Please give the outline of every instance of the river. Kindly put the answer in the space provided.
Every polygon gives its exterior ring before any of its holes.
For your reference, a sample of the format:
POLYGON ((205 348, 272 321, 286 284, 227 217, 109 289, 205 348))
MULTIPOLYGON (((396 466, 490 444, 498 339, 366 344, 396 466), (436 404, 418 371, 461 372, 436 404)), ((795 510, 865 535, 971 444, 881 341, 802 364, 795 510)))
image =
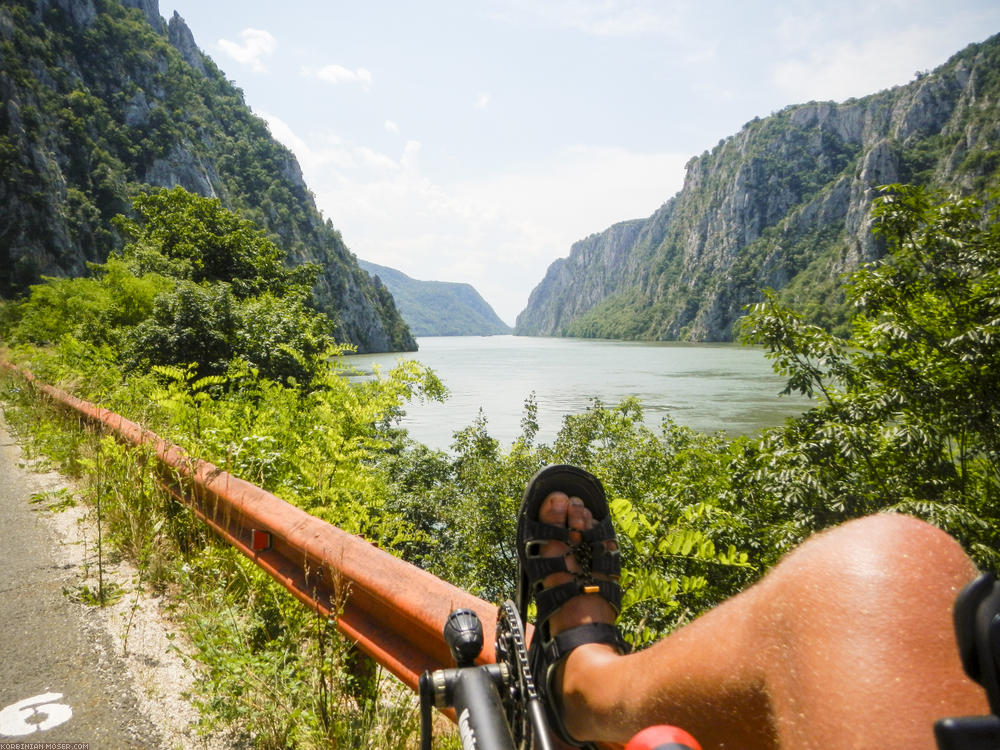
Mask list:
POLYGON ((706 432, 722 431, 733 436, 780 424, 785 418, 801 413, 810 403, 803 397, 779 396, 785 381, 776 375, 761 349, 729 344, 655 343, 536 337, 492 336, 488 337, 426 337, 418 339, 418 353, 350 355, 343 360, 363 377, 370 376, 376 364, 385 372, 401 359, 414 359, 432 368, 451 392, 446 403, 409 403, 402 424, 416 440, 444 451, 450 446, 454 432, 473 423, 481 408, 488 421, 488 432, 506 447, 519 435, 524 401, 533 392, 538 405, 539 441, 552 442, 565 415, 584 412, 595 397, 610 406, 629 396, 637 396, 643 404, 646 423, 655 429, 666 415, 681 424, 706 432))

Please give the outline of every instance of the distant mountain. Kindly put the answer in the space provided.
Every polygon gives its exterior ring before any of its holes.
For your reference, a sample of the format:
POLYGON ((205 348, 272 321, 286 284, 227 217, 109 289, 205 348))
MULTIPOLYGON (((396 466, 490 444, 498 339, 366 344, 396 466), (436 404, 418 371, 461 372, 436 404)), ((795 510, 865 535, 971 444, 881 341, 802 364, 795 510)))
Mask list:
POLYGON ((491 307, 470 284, 416 280, 399 271, 359 259, 359 265, 372 276, 379 280, 389 289, 403 318, 415 336, 503 335, 510 334, 512 329, 499 318, 491 307))
POLYGON ((110 220, 117 214, 129 214, 133 195, 159 188, 179 187, 215 199, 263 227, 286 252, 291 264, 316 263, 322 268, 314 292, 317 306, 334 320, 338 340, 352 343, 362 352, 416 349, 415 343, 386 289, 362 271, 331 222, 322 219, 293 154, 272 137, 264 121, 252 113, 240 92, 196 45, 190 30, 176 12, 167 24, 159 14, 158 0, 2 0, 0 10, 0 297, 19 296, 42 276, 85 276, 88 262, 102 262, 123 242, 110 220))
POLYGON ((840 285, 841 275, 883 255, 884 247, 872 234, 871 205, 878 186, 901 181, 964 193, 984 193, 1000 181, 1000 38, 999 34, 981 44, 971 45, 933 72, 919 74, 910 84, 844 103, 814 102, 787 108, 767 118, 753 120, 740 131, 688 163, 684 188, 649 218, 624 222, 573 244, 568 258, 554 261, 517 318, 515 334, 661 340, 727 341, 746 304, 761 300, 761 289, 773 288, 815 322, 836 330, 846 320, 840 285))

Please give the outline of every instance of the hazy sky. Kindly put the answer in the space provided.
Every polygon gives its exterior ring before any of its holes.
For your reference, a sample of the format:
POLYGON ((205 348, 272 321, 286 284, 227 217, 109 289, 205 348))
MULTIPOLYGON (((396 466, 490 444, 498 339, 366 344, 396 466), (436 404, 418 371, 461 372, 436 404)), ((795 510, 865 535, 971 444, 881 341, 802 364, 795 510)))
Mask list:
POLYGON ((417 279, 470 282, 510 325, 551 262, 568 255, 571 243, 623 220, 649 216, 681 188, 685 163, 741 128, 747 121, 805 101, 859 97, 912 80, 916 72, 935 68, 960 49, 1000 31, 1000 4, 994 0, 839 0, 743 0, 363 0, 160 0, 160 11, 167 20, 175 10, 186 20, 198 44, 243 91, 250 108, 267 121, 274 136, 293 150, 321 210, 360 258, 396 268, 417 279))

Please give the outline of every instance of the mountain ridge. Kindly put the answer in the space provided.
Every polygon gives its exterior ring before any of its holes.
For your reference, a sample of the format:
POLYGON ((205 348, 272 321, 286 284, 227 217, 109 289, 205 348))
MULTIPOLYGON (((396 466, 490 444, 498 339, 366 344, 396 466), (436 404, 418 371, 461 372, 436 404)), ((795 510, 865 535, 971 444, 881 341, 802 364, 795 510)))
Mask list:
POLYGON ((1000 157, 994 134, 1000 122, 1000 35, 961 50, 934 72, 920 74, 911 83, 841 103, 815 102, 790 106, 766 118, 754 118, 739 131, 688 162, 683 188, 647 219, 620 223, 573 244, 568 257, 553 262, 515 322, 515 334, 661 340, 730 341, 744 306, 759 300, 765 287, 779 290, 785 300, 802 305, 812 321, 835 329, 844 319, 839 277, 885 252, 871 232, 871 203, 880 184, 911 182, 968 193, 996 184, 1000 157), (625 243, 624 226, 633 239, 625 243))
POLYGON ((0 297, 18 296, 43 276, 85 276, 88 262, 102 262, 123 242, 109 222, 115 214, 131 214, 131 198, 142 191, 180 186, 199 195, 215 198, 265 229, 286 252, 291 265, 314 262, 322 268, 314 291, 317 306, 334 320, 337 338, 364 352, 417 349, 386 287, 363 272, 332 223, 322 218, 293 153, 273 138, 264 122, 249 110, 242 93, 196 45, 192 32, 176 12, 168 23, 160 16, 158 0, 12 0, 0 8, 0 91, 4 98, 0 118, 0 197, 5 225, 0 230, 0 297))
POLYGON ((492 308, 472 285, 465 283, 417 280, 395 269, 359 259, 359 265, 374 278, 382 282, 390 291, 402 316, 415 336, 467 336, 505 335, 512 333, 512 328, 502 321, 492 308))

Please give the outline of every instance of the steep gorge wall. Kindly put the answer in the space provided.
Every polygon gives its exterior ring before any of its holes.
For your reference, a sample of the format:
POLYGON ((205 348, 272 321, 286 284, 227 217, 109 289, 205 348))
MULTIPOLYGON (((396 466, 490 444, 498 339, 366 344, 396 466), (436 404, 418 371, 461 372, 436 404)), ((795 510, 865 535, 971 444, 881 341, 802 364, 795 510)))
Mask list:
POLYGON ((547 335, 560 330, 572 320, 588 311, 616 290, 618 278, 625 274, 630 254, 647 220, 634 220, 617 224, 605 231, 574 243, 569 258, 555 261, 549 268, 542 282, 532 291, 527 307, 517 319, 518 332, 523 335, 547 335), (604 273, 590 274, 586 270, 599 267, 604 273))
POLYGON ((790 107, 767 118, 753 120, 738 133, 688 163, 684 188, 658 213, 641 223, 630 246, 623 245, 622 224, 573 245, 569 258, 554 262, 518 318, 515 333, 529 335, 566 335, 649 339, 732 340, 734 324, 746 305, 760 299, 762 288, 778 289, 810 307, 818 322, 836 324, 830 301, 841 275, 881 255, 884 250, 871 232, 871 202, 880 184, 911 182, 969 192, 996 180, 999 153, 1000 36, 962 51, 936 71, 903 86, 846 103, 817 102, 790 107))
POLYGON ((417 347, 385 286, 362 271, 331 222, 322 220, 293 153, 272 138, 264 122, 251 113, 241 94, 198 48, 190 30, 176 12, 168 24, 160 17, 158 0, 15 0, 0 7, 0 178, 0 296, 18 295, 42 276, 84 276, 87 262, 102 262, 121 241, 109 222, 114 215, 129 212, 131 197, 141 190, 180 186, 239 211, 272 233, 293 264, 314 262, 322 268, 315 290, 317 305, 334 320, 340 340, 352 343, 361 351, 413 350, 417 347))

